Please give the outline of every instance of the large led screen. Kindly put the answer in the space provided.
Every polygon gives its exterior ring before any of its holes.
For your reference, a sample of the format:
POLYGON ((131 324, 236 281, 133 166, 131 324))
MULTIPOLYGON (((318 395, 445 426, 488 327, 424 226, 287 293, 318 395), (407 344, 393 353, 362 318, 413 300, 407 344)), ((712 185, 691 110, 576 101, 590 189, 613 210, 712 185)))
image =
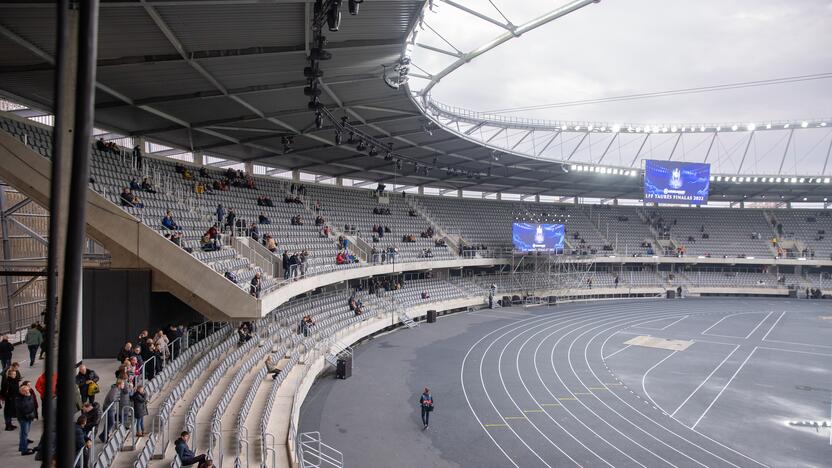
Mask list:
POLYGON ((667 161, 647 160, 644 175, 644 200, 648 202, 693 204, 697 205, 707 203, 709 191, 710 171, 710 164, 667 161))
POLYGON ((515 222, 513 225, 513 243, 516 250, 524 252, 541 251, 561 252, 563 250, 565 230, 563 224, 540 224, 515 222))

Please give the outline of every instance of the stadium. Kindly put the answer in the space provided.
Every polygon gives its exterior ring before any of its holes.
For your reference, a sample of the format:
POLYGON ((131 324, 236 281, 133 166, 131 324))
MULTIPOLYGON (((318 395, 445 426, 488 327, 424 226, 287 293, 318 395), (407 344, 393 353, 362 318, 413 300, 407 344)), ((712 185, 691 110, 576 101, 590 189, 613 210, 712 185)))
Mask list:
POLYGON ((0 358, 2 362, 0 453, 12 467, 295 467, 822 467, 832 460, 832 169, 832 95, 829 91, 832 8, 827 0, 797 2, 544 0, 13 0, 0 3, 0 358))

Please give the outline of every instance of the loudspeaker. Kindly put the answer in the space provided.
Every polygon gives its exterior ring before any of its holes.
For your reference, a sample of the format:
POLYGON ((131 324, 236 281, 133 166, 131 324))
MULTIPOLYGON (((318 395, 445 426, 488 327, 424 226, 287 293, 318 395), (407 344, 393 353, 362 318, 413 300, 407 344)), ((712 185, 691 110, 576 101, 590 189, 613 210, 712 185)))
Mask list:
POLYGON ((437 311, 435 310, 428 310, 427 313, 427 323, 435 323, 437 319, 437 311))
POLYGON ((341 379, 346 379, 350 377, 352 373, 352 356, 345 356, 343 357, 339 357, 337 361, 336 372, 336 378, 341 379))
POLYGON ((676 297, 676 291, 674 290, 667 290, 666 293, 666 298, 669 299, 675 299, 676 297))

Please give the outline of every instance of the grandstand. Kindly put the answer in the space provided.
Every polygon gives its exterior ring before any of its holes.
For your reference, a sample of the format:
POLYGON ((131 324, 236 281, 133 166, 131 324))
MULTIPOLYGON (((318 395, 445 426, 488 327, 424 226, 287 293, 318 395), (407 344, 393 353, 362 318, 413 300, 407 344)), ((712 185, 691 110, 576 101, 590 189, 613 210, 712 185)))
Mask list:
POLYGON ((472 90, 482 84, 457 71, 539 28, 620 10, 592 0, 565 1, 526 20, 506 2, 394 0, 98 2, 3 2, 0 8, 0 327, 14 348, 2 344, 18 374, 4 372, 1 391, 7 432, 0 434, 0 453, 18 466, 117 467, 243 466, 317 468, 355 466, 822 466, 830 454, 816 435, 832 431, 825 391, 831 322, 824 303, 832 294, 832 218, 829 199, 832 127, 830 118, 676 123, 626 121, 558 120, 513 114, 546 110, 540 106, 484 111, 444 103, 448 82, 466 76, 472 90), (438 400, 433 429, 413 419, 419 392, 430 385, 438 400), (16 413, 33 398, 40 406, 38 420, 16 413), (91 369, 100 392, 90 391, 91 369), (30 380, 31 398, 19 388, 30 380), (45 385, 53 372, 58 386, 45 385))

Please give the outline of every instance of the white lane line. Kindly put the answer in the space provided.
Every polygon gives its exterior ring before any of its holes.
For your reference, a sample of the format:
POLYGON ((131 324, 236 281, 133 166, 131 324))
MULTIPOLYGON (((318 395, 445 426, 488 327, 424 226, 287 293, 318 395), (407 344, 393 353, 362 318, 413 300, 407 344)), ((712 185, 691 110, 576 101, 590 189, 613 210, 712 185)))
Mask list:
MULTIPOLYGON (((646 389, 646 378, 648 374, 671 357, 677 353, 674 349, 670 354, 666 356, 651 367, 643 374, 641 383, 643 392, 648 399, 653 405, 658 407, 658 404, 655 402, 646 389)), ((665 410, 661 409, 662 412, 666 414, 665 410)))
POLYGON ((721 345, 732 346, 736 346, 736 344, 734 343, 728 343, 716 341, 700 339, 696 338, 691 340, 695 342, 696 343, 704 343, 721 345))
POLYGON ((733 380, 738 374, 754 353, 758 349, 755 347, 742 363, 736 370, 729 380, 716 396, 713 400, 708 406, 703 413, 691 427, 693 430, 698 424, 705 416, 721 395, 728 387, 733 380))
MULTIPOLYGON (((561 341, 571 334, 581 329, 595 324, 599 320, 604 318, 595 316, 592 320, 588 320, 585 324, 578 327, 561 335, 551 347, 549 358, 550 365, 561 386, 563 386, 570 395, 576 398, 574 393, 565 382, 558 371, 555 362, 554 353, 561 341)), ((648 453, 674 467, 674 465, 640 444, 622 432, 608 421, 601 417, 584 403, 579 399, 577 399, 578 403, 595 416, 596 420, 604 423, 616 432, 632 443, 644 450, 648 453)), ((574 419, 591 432, 617 451, 640 466, 646 466, 621 449, 607 440, 603 438, 570 410, 568 404, 562 408, 567 411, 574 419)), ((537 357, 540 352, 541 347, 549 338, 554 336, 557 330, 544 337, 536 347, 533 356, 534 367, 539 379, 548 393, 554 397, 549 387, 542 378, 539 367, 537 363, 537 357)), ((620 322, 631 316, 621 317, 614 322, 620 322)), ((573 375, 575 373, 574 368, 572 368, 573 375)), ((570 344, 574 344, 574 340, 570 344)))
MULTIPOLYGON (((493 334, 503 329, 516 324, 517 322, 499 327, 483 336, 473 344, 471 346, 464 356, 460 369, 460 381, 464 397, 472 414, 483 429, 489 438, 512 465, 518 468, 520 467, 496 440, 492 434, 486 429, 485 425, 474 409, 469 397, 468 392, 466 388, 464 374, 466 363, 471 353, 478 344, 493 334)), ((522 441, 522 440, 510 425, 508 427, 515 436, 522 441)), ((528 318, 519 322, 532 322, 534 318, 528 318)), ((545 317, 536 319, 540 321, 545 320, 545 317)), ((503 423, 506 423, 503 418, 503 423)), ((483 390, 485 390, 483 383, 483 390)), ((494 406, 492 401, 492 407, 494 406)), ((487 397, 487 392, 485 392, 487 397)))
POLYGON ((672 326, 676 324, 689 317, 689 315, 684 315, 684 316, 677 320, 661 328, 661 330, 666 330, 672 326))
MULTIPOLYGON (((466 363, 471 353, 478 345, 489 337, 500 331, 513 326, 517 329, 526 324, 542 323, 553 320, 566 320, 570 317, 575 318, 587 313, 591 313, 606 310, 607 307, 611 308, 613 305, 598 307, 581 308, 561 315, 548 314, 544 316, 537 316, 519 320, 499 327, 478 339, 475 343, 473 343, 463 358, 460 369, 460 381, 464 396, 469 409, 488 437, 497 447, 500 451, 509 461, 512 465, 519 468, 519 466, 486 428, 482 420, 474 409, 466 388, 464 375, 466 363)), ((507 424, 491 399, 487 389, 486 391, 482 373, 482 360, 480 363, 480 383, 484 393, 493 409, 503 421, 507 424)), ((528 446, 519 434, 508 424, 509 430, 513 433, 516 438, 528 448, 528 446)), ((532 453, 536 453, 529 448, 532 453)), ((480 357, 484 358, 484 354, 480 357)))
POLYGON ((786 341, 769 339, 770 340, 766 340, 766 341, 774 343, 779 343, 795 345, 807 347, 817 347, 828 348, 832 349, 832 346, 826 345, 815 344, 786 341))
POLYGON ((746 336, 745 339, 749 339, 754 332, 775 312, 771 311, 750 331, 746 336))
MULTIPOLYGON (((701 333, 702 335, 706 335, 708 331, 715 327, 719 324, 724 320, 731 317, 740 315, 755 314, 763 313, 754 311, 752 312, 743 312, 731 314, 725 316, 720 319, 702 332, 701 333)), ((736 338, 743 338, 741 337, 733 337, 736 338)))
MULTIPOLYGON (((567 358, 572 374, 584 388, 589 388, 580 377, 574 366, 572 358, 573 353, 573 349, 578 340, 590 333, 611 323, 618 323, 625 319, 632 317, 632 314, 620 320, 607 321, 586 330, 579 335, 573 338, 567 351, 567 358)), ((702 466, 706 466, 664 442, 623 416, 608 405, 595 393, 591 393, 599 402, 623 420, 658 442, 686 457, 702 466)), ((584 400, 579 400, 579 403, 592 413, 599 420, 603 421, 636 445, 664 462, 671 466, 675 466, 674 464, 659 455, 631 438, 617 429, 607 418, 600 415, 586 404, 584 400)), ((584 347, 584 351, 585 357, 588 344, 593 339, 591 338, 584 347)), ((551 358, 555 355, 553 347, 551 358)), ((559 375, 555 369, 557 377, 561 379, 559 375)), ((608 327, 607 330, 614 327, 608 327)), ((561 339, 566 337, 565 334, 561 339)), ((605 389, 609 390, 605 385, 605 389)), ((627 389, 632 393, 632 390, 627 389)), ((583 326, 578 329, 586 327, 583 326)))
MULTIPOLYGON (((638 414, 652 423, 657 427, 662 429, 668 433, 714 457, 724 462, 729 465, 739 468, 739 466, 725 459, 701 446, 670 428, 655 420, 632 405, 610 389, 607 384, 603 382, 589 363, 588 356, 588 348, 590 343, 588 342, 586 346, 584 359, 588 369, 597 382, 606 387, 611 395, 638 414)), ((721 443, 698 431, 692 429, 677 419, 671 416, 671 419, 680 425, 681 432, 690 430, 701 437, 744 458, 764 467, 768 466, 732 448, 721 443)), ((615 332, 605 339, 600 348, 601 351, 606 344, 615 334, 615 332)), ((618 413, 611 407, 605 403, 612 411, 618 413)), ((691 458, 683 452, 680 452, 688 458, 691 458)), ((603 333, 599 333, 596 337, 601 335, 603 333)), ((616 375, 616 380, 620 380, 616 375)))
POLYGON ((714 374, 740 347, 740 345, 735 345, 734 349, 724 358, 720 364, 715 367, 712 371, 696 388, 670 415, 672 418, 690 399, 714 374))
POLYGON ((611 354, 610 354, 605 357, 602 356, 603 361, 604 360, 608 359, 625 350, 632 346, 632 345, 629 344, 611 354))
POLYGON ((768 350, 788 352, 819 356, 828 357, 832 357, 832 354, 821 353, 811 352, 807 351, 793 350, 782 348, 759 346, 760 349, 764 349, 768 350))
POLYGON ((761 341, 765 341, 770 333, 784 316, 786 312, 784 310, 779 317, 762 338, 761 341))

